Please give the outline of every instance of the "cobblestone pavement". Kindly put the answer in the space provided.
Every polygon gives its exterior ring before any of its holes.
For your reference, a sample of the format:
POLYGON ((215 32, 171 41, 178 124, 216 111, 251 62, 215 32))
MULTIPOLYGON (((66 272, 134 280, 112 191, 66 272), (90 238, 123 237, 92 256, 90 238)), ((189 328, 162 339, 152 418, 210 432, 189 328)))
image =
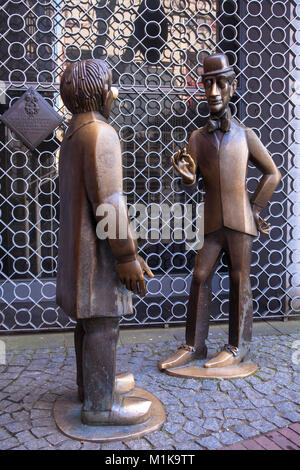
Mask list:
MULTIPOLYGON (((292 360, 296 340, 300 339, 300 334, 258 336, 253 340, 252 353, 260 368, 256 374, 245 379, 223 380, 206 379, 201 381, 171 377, 160 373, 157 368, 157 361, 175 349, 175 342, 163 341, 144 344, 128 344, 118 347, 118 371, 130 370, 135 373, 136 384, 151 391, 164 403, 167 413, 166 423, 161 430, 151 433, 139 440, 102 444, 82 442, 68 438, 56 428, 52 410, 55 400, 66 392, 75 389, 75 355, 73 347, 44 348, 8 351, 6 365, 0 366, 0 449, 109 449, 113 450, 160 449, 194 450, 199 449, 219 449, 292 424, 300 422, 300 365, 292 360)), ((210 354, 216 351, 224 342, 225 337, 210 338, 208 344, 210 354)))

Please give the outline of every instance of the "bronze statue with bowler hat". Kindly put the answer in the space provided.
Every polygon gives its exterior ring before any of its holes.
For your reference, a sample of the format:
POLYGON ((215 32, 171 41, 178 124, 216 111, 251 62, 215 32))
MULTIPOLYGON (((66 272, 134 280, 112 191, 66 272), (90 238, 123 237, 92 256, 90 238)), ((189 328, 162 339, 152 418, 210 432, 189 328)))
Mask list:
POLYGON ((208 121, 205 126, 193 132, 188 143, 188 149, 180 150, 172 159, 173 166, 181 176, 183 185, 190 186, 196 184, 196 169, 198 168, 203 179, 205 190, 204 217, 204 245, 197 253, 188 304, 186 328, 186 342, 172 355, 160 361, 159 368, 163 370, 178 367, 197 359, 206 359, 207 349, 205 341, 208 337, 210 309, 211 280, 222 251, 228 254, 230 283, 229 306, 229 340, 220 353, 203 365, 206 369, 235 366, 246 358, 249 350, 251 341, 253 308, 250 275, 252 242, 259 232, 268 233, 271 227, 259 217, 259 213, 269 200, 281 179, 281 175, 268 152, 254 132, 231 117, 229 102, 236 89, 237 83, 233 69, 229 64, 227 56, 219 53, 205 57, 202 77, 210 113, 208 121), (246 186, 246 179, 249 160, 262 172, 262 177, 250 201, 246 186))

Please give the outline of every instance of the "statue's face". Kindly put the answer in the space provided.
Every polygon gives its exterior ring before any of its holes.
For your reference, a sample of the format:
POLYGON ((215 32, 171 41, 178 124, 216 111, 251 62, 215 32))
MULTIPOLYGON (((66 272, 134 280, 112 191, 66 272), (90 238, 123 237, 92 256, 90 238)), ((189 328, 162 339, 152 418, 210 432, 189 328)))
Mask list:
POLYGON ((235 91, 236 87, 236 82, 235 80, 230 84, 227 77, 221 74, 220 75, 212 76, 205 78, 204 81, 205 92, 211 114, 222 114, 226 109, 231 98, 235 91))

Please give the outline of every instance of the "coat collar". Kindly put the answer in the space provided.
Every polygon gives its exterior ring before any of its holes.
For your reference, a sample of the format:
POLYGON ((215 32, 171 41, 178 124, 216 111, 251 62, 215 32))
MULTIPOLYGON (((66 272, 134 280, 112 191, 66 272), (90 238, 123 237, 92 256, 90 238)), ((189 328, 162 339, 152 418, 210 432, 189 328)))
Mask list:
POLYGON ((74 133, 82 127, 92 122, 99 121, 106 123, 108 123, 108 120, 102 115, 98 112, 94 111, 90 111, 88 112, 76 114, 73 115, 71 120, 70 120, 68 129, 66 135, 67 138, 71 138, 74 133))

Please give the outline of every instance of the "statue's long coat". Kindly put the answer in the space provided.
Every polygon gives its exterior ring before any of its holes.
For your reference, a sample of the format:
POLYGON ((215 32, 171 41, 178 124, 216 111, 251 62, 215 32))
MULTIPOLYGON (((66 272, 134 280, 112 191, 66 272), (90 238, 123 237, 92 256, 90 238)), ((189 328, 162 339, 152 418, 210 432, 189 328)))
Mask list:
POLYGON ((96 228, 100 218, 96 215, 99 205, 105 203, 112 204, 116 209, 117 220, 128 228, 127 210, 122 195, 122 172, 120 143, 116 132, 98 112, 88 112, 74 115, 64 139, 61 147, 59 167, 60 218, 57 288, 57 302, 69 317, 80 319, 99 317, 114 317, 130 313, 131 309, 130 295, 120 282, 117 273, 117 261, 124 262, 136 259, 136 244, 129 229, 125 240, 109 239, 102 240, 97 237, 96 228))

